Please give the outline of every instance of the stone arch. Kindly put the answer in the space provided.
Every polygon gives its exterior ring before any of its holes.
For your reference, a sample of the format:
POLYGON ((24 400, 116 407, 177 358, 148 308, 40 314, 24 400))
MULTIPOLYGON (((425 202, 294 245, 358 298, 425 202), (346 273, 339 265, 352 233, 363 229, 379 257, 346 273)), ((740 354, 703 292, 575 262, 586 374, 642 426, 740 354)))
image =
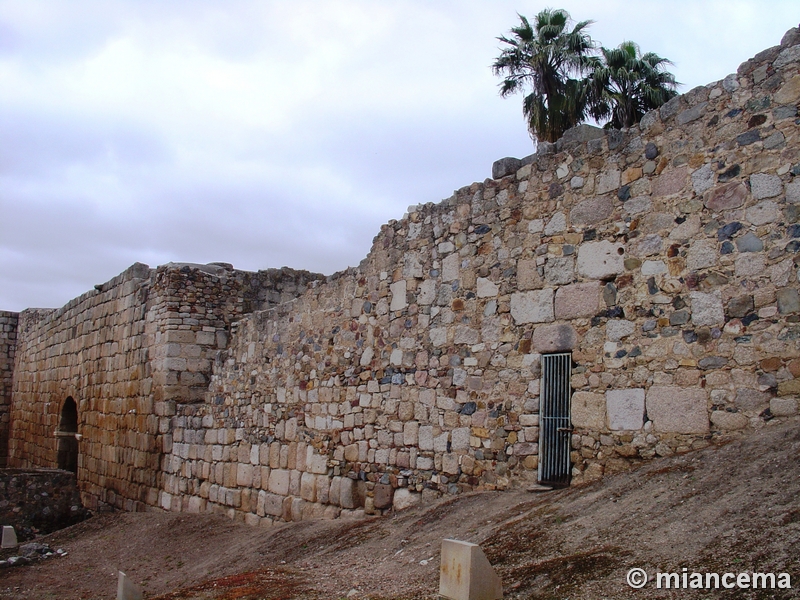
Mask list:
POLYGON ((77 474, 78 468, 78 438, 75 436, 78 432, 78 418, 77 405, 74 399, 70 396, 65 401, 62 407, 58 431, 58 468, 72 472, 77 474))

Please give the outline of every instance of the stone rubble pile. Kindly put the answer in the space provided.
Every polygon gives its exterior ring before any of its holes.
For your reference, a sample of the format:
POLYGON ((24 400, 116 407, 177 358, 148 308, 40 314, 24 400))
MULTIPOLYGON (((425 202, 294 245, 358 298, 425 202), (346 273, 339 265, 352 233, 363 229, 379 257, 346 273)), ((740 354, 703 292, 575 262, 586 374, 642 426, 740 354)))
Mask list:
POLYGON ((62 549, 53 550, 49 545, 35 542, 31 542, 18 547, 19 553, 4 560, 0 560, 0 569, 11 567, 28 565, 43 560, 55 557, 65 557, 68 553, 62 549))

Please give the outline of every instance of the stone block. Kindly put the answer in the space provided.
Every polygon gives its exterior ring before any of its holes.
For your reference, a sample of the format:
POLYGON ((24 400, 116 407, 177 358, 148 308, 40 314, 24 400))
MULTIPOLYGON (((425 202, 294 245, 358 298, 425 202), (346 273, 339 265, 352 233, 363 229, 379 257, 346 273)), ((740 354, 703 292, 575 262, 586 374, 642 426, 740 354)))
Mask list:
POLYGON ((5 525, 4 524, 2 532, 2 540, 0 543, 0 547, 4 549, 17 547, 18 542, 15 530, 13 526, 5 525))
POLYGON ((511 157, 505 157, 494 162, 492 166, 492 178, 496 180, 515 173, 523 166, 523 161, 517 158, 511 157))
POLYGON ((741 255, 736 258, 735 263, 735 275, 738 277, 758 277, 764 275, 766 268, 765 257, 760 254, 755 254, 749 253, 746 255, 741 255))
POLYGON ((714 293, 690 292, 692 317, 692 321, 695 326, 706 326, 723 325, 725 318, 724 310, 721 298, 719 292, 714 293))
POLYGON ((525 292, 518 292, 511 295, 511 313, 517 324, 549 322, 554 320, 553 297, 553 290, 549 288, 545 289, 525 292))
POLYGON ((740 430, 746 428, 750 420, 744 414, 717 410, 711 413, 711 423, 717 428, 725 430, 740 430))
POLYGON ((301 474, 300 489, 300 494, 301 498, 309 502, 316 502, 316 477, 314 474, 306 472, 301 474))
POLYGON ((563 143, 584 142, 592 140, 601 139, 606 136, 606 130, 601 128, 586 124, 580 124, 566 130, 559 141, 563 143))
POLYGON ((775 397, 770 400, 770 411, 775 417, 795 416, 798 412, 798 402, 796 398, 792 397, 775 397))
POLYGON ((303 511, 305 507, 305 502, 302 498, 292 497, 291 500, 290 510, 291 520, 294 521, 299 521, 303 520, 303 511))
POLYGON ((529 441, 527 442, 522 442, 514 444, 514 456, 529 456, 538 454, 538 443, 529 441))
POLYGON ((415 421, 409 421, 404 424, 403 429, 403 442, 405 446, 417 446, 419 439, 419 423, 415 421))
POLYGON ((477 280, 477 297, 480 298, 494 297, 498 295, 499 291, 499 287, 488 278, 478 277, 477 280))
POLYGON ((375 508, 382 509, 391 508, 394 494, 394 490, 390 484, 375 484, 373 503, 375 508))
POLYGON ((572 325, 568 324, 539 325, 534 331, 531 342, 533 349, 539 353, 545 353, 569 351, 578 346, 578 336, 576 331, 572 325))
POLYGON ((601 285, 597 282, 588 282, 566 285, 558 288, 555 294, 554 313, 556 319, 570 319, 594 316, 598 312, 601 294, 601 285))
POLYGON ((143 593, 141 589, 132 582, 131 582, 124 572, 118 570, 117 600, 143 600, 143 593))
POLYGON ((641 273, 643 276, 662 275, 668 273, 668 269, 666 265, 663 261, 659 260, 649 260, 644 262, 641 266, 641 273))
POLYGON ((578 249, 577 269, 579 274, 590 279, 607 279, 624 272, 624 245, 603 240, 598 242, 585 242, 578 249))
POLYGON ((473 345, 479 343, 479 332, 475 329, 469 327, 465 325, 458 325, 455 330, 454 341, 455 344, 462 344, 473 345))
POLYGON ((316 482, 315 486, 316 496, 316 502, 326 504, 330 502, 330 492, 331 478, 326 475, 315 475, 316 482))
POLYGON ((270 492, 282 496, 288 495, 290 482, 290 471, 283 469, 272 469, 270 472, 269 486, 268 488, 270 492))
POLYGON ((566 228, 566 216, 561 212, 556 212, 546 224, 544 230, 544 234, 547 236, 555 235, 563 232, 566 228))
POLYGON ((442 282, 448 282, 458 279, 461 263, 461 259, 457 252, 446 257, 442 262, 442 282))
POLYGON ((421 279, 423 276, 423 272, 418 253, 414 252, 408 252, 404 254, 403 277, 409 279, 414 278, 421 279))
POLYGON ((741 318, 745 316, 750 312, 754 310, 754 300, 752 295, 743 295, 731 299, 728 303, 727 310, 730 317, 735 318, 741 318))
POLYGON ((714 185, 714 172, 710 164, 707 164, 702 167, 691 174, 692 185, 696 194, 701 194, 714 185))
POLYGON ((615 169, 610 169, 612 170, 604 171, 597 175, 596 180, 596 192, 601 195, 615 190, 620 187, 620 182, 621 174, 619 170, 615 169))
POLYGON ((628 389, 610 390, 606 392, 607 425, 609 430, 616 431, 631 431, 640 430, 644 424, 645 390, 641 388, 626 388, 628 389))
POLYGON ((429 333, 431 344, 435 347, 439 347, 445 345, 447 342, 448 329, 445 327, 441 327, 437 328, 430 328, 429 333))
POLYGON ((700 230, 700 225, 701 223, 699 215, 693 214, 682 223, 678 224, 673 223, 668 237, 672 240, 689 240, 696 237, 700 230))
POLYGON ((436 297, 436 281, 431 278, 420 283, 418 287, 417 299, 417 303, 421 305, 428 305, 432 304, 436 297))
POLYGON ((657 234, 650 234, 648 235, 634 239, 629 246, 629 254, 638 257, 643 257, 661 253, 663 246, 663 240, 661 236, 657 234))
POLYGON ((717 244, 709 240, 699 240, 692 243, 687 253, 686 264, 688 269, 692 271, 715 266, 718 260, 717 244))
POLYGON ((705 206, 712 211, 719 211, 728 210, 740 207, 744 204, 748 194, 747 186, 740 182, 719 186, 711 192, 705 202, 705 206))
POLYGON ((163 335, 163 342, 167 343, 172 342, 183 344, 194 344, 196 341, 196 335, 195 331, 171 329, 164 332, 163 335))
POLYGON ((786 201, 791 204, 800 204, 800 180, 797 179, 787 184, 786 189, 786 201))
POLYGON ((419 504, 421 501, 421 494, 412 492, 407 488, 399 488, 394 492, 393 503, 393 508, 396 510, 403 510, 419 504))
POLYGON ((688 388, 682 388, 675 386, 653 386, 646 392, 646 408, 648 417, 653 423, 654 431, 664 433, 681 433, 685 434, 702 433, 707 433, 709 429, 709 421, 706 392, 702 389, 688 388))
POLYGON ((778 104, 796 104, 800 98, 800 75, 795 75, 785 83, 781 89, 776 92, 774 96, 774 101, 778 104))
POLYGON ((553 285, 563 285, 572 283, 574 276, 575 264, 574 257, 550 257, 544 267, 545 279, 546 282, 553 285))
POLYGON ((251 464, 239 463, 237 467, 237 485, 244 487, 251 486, 253 481, 253 467, 251 464))
POLYGON ((459 455, 449 452, 442 455, 442 466, 441 471, 449 475, 458 475, 460 470, 459 455))
POLYGON ((707 102, 703 102, 679 113, 676 118, 676 122, 680 125, 684 125, 700 118, 705 114, 705 110, 708 104, 707 102))
POLYGON ((770 404, 771 394, 750 388, 741 388, 736 391, 734 402, 739 409, 752 413, 757 414, 764 410, 770 404))
POLYGON ((341 486, 342 476, 334 476, 331 480, 329 492, 329 501, 331 504, 340 505, 341 493, 341 486))
POLYGON ((663 172, 655 181, 653 185, 653 196, 667 196, 676 194, 682 191, 686 185, 688 174, 686 166, 663 172))
POLYGON ((792 288, 785 288, 777 291, 776 295, 777 297, 778 311, 782 314, 787 314, 800 312, 800 295, 796 289, 792 288))
POLYGON ((345 446, 344 451, 344 457, 347 462, 357 462, 358 460, 359 452, 358 445, 355 443, 345 446))
POLYGON ((355 481, 347 477, 342 477, 340 481, 339 492, 339 506, 346 509, 353 509, 358 508, 358 496, 355 481))
POLYGON ((756 173, 750 176, 750 181, 751 193, 755 199, 759 200, 779 196, 783 191, 783 185, 781 179, 777 175, 773 175, 762 173, 756 173))
POLYGON ((656 212, 651 211, 642 217, 641 224, 642 231, 646 233, 655 233, 664 230, 670 230, 674 225, 674 218, 670 213, 656 212))
POLYGON ((452 430, 451 435, 451 449, 455 451, 458 450, 469 450, 470 428, 468 427, 460 427, 452 430))
POLYGON ((766 200, 754 206, 748 207, 745 213, 745 218, 754 225, 758 226, 763 225, 777 221, 780 217, 780 206, 775 202, 770 200, 766 200))
POLYGON ((307 452, 306 465, 306 470, 316 474, 327 474, 328 467, 327 466, 327 456, 318 454, 313 452, 313 448, 309 447, 309 451, 307 452))
POLYGON ((284 498, 285 497, 265 492, 264 494, 263 509, 265 514, 278 517, 282 516, 284 498))
POLYGON ((440 566, 440 574, 439 595, 449 600, 497 600, 503 598, 502 583, 478 544, 449 539, 445 539, 442 543, 440 566))
POLYGON ((517 288, 520 290, 526 290, 541 288, 542 283, 535 260, 519 260, 517 264, 517 288))
POLYGON ((576 392, 572 394, 571 409, 571 416, 572 424, 577 428, 599 431, 605 430, 606 416, 606 403, 605 396, 601 394, 590 392, 576 392))
POLYGON ((623 206, 623 209, 628 215, 633 216, 648 212, 652 209, 652 202, 648 196, 637 196, 625 202, 623 206))
POLYGON ((418 456, 416 464, 416 468, 422 471, 427 470, 431 470, 435 467, 434 459, 430 457, 426 457, 418 456))
POLYGON ((392 295, 390 309, 392 311, 398 311, 403 309, 407 306, 406 293, 406 289, 407 285, 405 280, 401 280, 395 282, 390 285, 390 290, 392 295))
MULTIPOLYGON (((596 224, 608 218, 613 213, 613 203, 609 197, 597 197, 588 199, 578 203, 570 212, 570 223, 574 226, 584 226, 596 224)), ((617 188, 619 184, 619 174, 617 173, 617 188)))
POLYGON ((418 435, 418 446, 421 451, 432 451, 434 448, 434 443, 433 426, 427 425, 419 426, 418 435))
POLYGON ((636 326, 634 322, 622 319, 611 319, 606 324, 606 336, 609 341, 619 341, 633 334, 635 331, 636 326))

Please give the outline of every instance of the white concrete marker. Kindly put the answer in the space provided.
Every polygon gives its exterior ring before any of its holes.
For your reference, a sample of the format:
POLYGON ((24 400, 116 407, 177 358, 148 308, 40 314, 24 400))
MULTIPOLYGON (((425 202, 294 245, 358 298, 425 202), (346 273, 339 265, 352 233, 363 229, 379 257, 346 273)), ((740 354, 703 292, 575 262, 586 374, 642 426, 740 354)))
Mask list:
POLYGON ((132 583, 122 571, 118 571, 118 575, 117 600, 143 600, 143 594, 139 587, 132 583))
POLYGON ((440 571, 440 580, 439 595, 450 600, 497 600, 503 598, 502 583, 480 547, 472 543, 449 539, 445 539, 442 543, 440 571))
POLYGON ((7 526, 3 526, 2 533, 2 542, 0 543, 0 547, 4 548, 13 548, 17 547, 18 543, 17 537, 13 526, 9 526, 5 525, 7 526))

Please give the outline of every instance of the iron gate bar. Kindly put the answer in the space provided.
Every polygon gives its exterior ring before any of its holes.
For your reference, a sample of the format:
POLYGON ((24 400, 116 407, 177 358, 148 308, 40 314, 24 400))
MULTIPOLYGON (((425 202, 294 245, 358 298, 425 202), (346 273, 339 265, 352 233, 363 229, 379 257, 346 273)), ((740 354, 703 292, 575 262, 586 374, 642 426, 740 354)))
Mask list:
POLYGON ((571 353, 543 354, 541 359, 542 373, 542 384, 540 404, 539 484, 563 487, 569 485, 571 468, 570 461, 571 434, 570 417, 570 399, 571 395, 570 382, 572 360, 571 353))

